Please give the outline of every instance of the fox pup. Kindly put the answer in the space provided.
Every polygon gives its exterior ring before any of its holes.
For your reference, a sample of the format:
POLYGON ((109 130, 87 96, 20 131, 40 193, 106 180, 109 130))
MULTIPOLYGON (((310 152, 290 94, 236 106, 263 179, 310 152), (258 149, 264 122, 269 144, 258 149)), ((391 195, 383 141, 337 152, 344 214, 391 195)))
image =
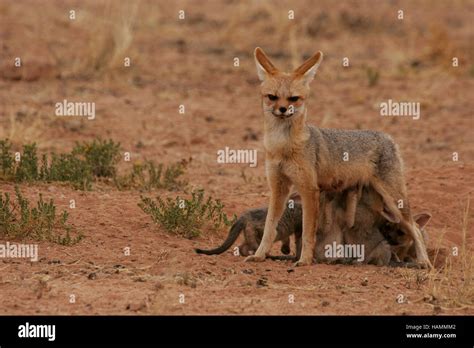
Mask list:
MULTIPOLYGON (((405 246, 407 245, 409 238, 397 225, 387 221, 380 227, 380 231, 386 240, 392 247, 394 259, 397 262, 405 262, 416 263, 416 250, 413 244, 407 249, 405 246)), ((425 245, 428 239, 427 233, 425 227, 431 218, 431 214, 427 213, 420 213, 413 216, 414 220, 422 235, 425 245)))
POLYGON ((261 92, 264 120, 264 139, 266 176, 270 189, 270 199, 262 241, 255 254, 247 257, 246 261, 263 261, 270 249, 275 238, 277 224, 284 210, 284 205, 293 184, 302 198, 303 218, 302 251, 297 265, 308 265, 312 263, 319 217, 320 191, 331 192, 341 192, 347 188, 361 186, 370 186, 380 194, 384 203, 383 215, 391 222, 399 224, 400 228, 410 237, 410 241, 404 247, 407 251, 414 242, 417 260, 420 264, 431 266, 421 234, 413 219, 408 202, 401 158, 397 146, 389 136, 383 133, 374 131, 320 129, 306 124, 307 114, 306 102, 310 91, 310 85, 323 58, 322 52, 318 52, 306 61, 292 73, 280 72, 271 62, 261 48, 255 48, 255 59, 258 75, 261 81, 261 92), (404 205, 399 209, 400 202, 404 205))
MULTIPOLYGON (((339 244, 364 245, 364 263, 372 264, 380 266, 413 266, 415 260, 411 258, 400 258, 397 254, 397 248, 406 244, 407 235, 400 230, 399 225, 389 222, 383 215, 384 204, 381 196, 372 187, 364 187, 359 190, 358 197, 358 203, 355 210, 352 227, 347 218, 349 209, 347 197, 348 192, 336 193, 326 193, 326 200, 320 202, 321 210, 325 212, 320 217, 321 225, 317 232, 317 237, 320 242, 316 246, 315 259, 319 262, 336 261, 345 263, 354 261, 353 259, 329 260, 324 256, 324 246, 335 242, 339 244)), ((424 234, 424 227, 432 215, 423 213, 414 216, 415 221, 424 234)))
MULTIPOLYGON (((248 210, 240 216, 230 229, 228 236, 221 246, 211 250, 195 249, 196 252, 209 255, 222 253, 229 249, 237 239, 242 231, 244 235, 244 241, 239 247, 239 251, 240 255, 246 256, 254 254, 260 244, 263 232, 268 209, 266 208, 248 210)), ((281 252, 286 255, 290 253, 290 236, 294 233, 296 244, 299 245, 302 232, 302 209, 301 204, 296 202, 287 206, 276 228, 277 232, 274 241, 282 241, 281 252)))

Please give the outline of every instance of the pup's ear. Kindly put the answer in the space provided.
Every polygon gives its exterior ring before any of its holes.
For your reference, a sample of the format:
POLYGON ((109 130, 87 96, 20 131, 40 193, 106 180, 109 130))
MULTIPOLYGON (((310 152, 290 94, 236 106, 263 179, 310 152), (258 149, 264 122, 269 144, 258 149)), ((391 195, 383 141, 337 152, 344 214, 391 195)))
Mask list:
POLYGON ((261 81, 263 81, 270 75, 274 74, 278 71, 261 48, 257 47, 254 52, 254 56, 257 69, 258 76, 261 81))
POLYGON ((421 213, 413 216, 413 218, 418 225, 420 229, 424 227, 430 220, 432 216, 428 213, 421 213))
POLYGON ((323 59, 323 54, 320 50, 309 59, 308 59, 299 67, 294 71, 294 74, 298 76, 302 76, 306 84, 308 84, 313 80, 317 70, 323 59))

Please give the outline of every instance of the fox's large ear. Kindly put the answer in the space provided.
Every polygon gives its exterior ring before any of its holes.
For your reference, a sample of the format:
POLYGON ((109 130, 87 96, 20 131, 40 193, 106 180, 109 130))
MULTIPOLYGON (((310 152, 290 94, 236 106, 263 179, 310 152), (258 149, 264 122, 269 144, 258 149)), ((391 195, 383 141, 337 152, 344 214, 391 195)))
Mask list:
POLYGON ((313 80, 317 70, 323 59, 323 54, 320 50, 309 59, 308 59, 299 67, 294 71, 294 74, 301 76, 303 76, 305 83, 308 84, 313 80))
POLYGON ((263 81, 270 75, 271 75, 277 72, 276 68, 271 62, 264 52, 260 47, 257 47, 254 52, 254 54, 257 70, 258 75, 260 80, 263 81))
POLYGON ((427 224, 430 220, 432 216, 428 213, 421 213, 413 216, 413 218, 420 228, 422 228, 427 225, 427 224))

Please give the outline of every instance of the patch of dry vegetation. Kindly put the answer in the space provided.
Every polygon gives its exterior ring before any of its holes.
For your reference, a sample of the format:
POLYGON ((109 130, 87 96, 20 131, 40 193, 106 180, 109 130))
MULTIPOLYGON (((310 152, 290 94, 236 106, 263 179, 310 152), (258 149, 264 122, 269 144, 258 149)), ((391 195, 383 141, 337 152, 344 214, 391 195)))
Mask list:
MULTIPOLYGON (((433 269, 428 274, 428 279, 425 290, 427 294, 426 300, 431 303, 448 308, 474 308, 474 252, 472 245, 468 239, 468 233, 470 201, 469 198, 463 211, 462 222, 462 242, 461 247, 451 251, 445 259, 444 264, 440 269, 433 269)), ((444 234, 442 234, 440 239, 444 238, 444 234)))

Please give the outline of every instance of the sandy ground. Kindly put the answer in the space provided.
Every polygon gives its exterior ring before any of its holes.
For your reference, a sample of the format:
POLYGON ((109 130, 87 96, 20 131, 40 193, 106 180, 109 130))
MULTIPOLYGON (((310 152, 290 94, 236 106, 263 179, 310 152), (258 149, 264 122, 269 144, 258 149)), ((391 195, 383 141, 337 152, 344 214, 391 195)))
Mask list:
MULTIPOLYGON (((467 230, 466 248, 472 248, 472 201, 464 224, 462 215, 474 188, 473 106, 473 30, 468 18, 474 12, 474 1, 432 2, 393 1, 384 3, 323 1, 316 9, 311 2, 269 2, 205 1, 198 7, 192 2, 140 2, 137 8, 129 4, 111 5, 107 2, 48 2, 39 12, 35 1, 1 1, 0 14, 0 137, 10 137, 17 148, 26 141, 36 141, 41 151, 68 151, 75 143, 100 136, 121 142, 124 151, 132 152, 132 162, 147 158, 167 164, 192 157, 185 176, 191 188, 199 187, 224 202, 226 213, 235 214, 267 204, 268 192, 263 169, 262 123, 252 49, 262 45, 279 66, 287 68, 319 49, 326 55, 313 86, 309 107, 309 122, 326 128, 374 129, 390 133, 399 145, 404 159, 410 201, 414 212, 429 211, 433 216, 428 229, 430 249, 461 247, 463 228, 467 230), (64 100, 96 102, 96 119, 90 120, 54 116, 54 103, 64 100), (216 163, 216 151, 227 146, 236 149, 258 149, 258 167, 216 163), (379 116, 379 104, 388 99, 421 102, 421 118, 379 116), (368 86, 367 67, 380 72, 376 86, 368 86), (125 55, 131 57, 132 66, 125 69, 121 63, 125 55), (13 58, 22 57, 23 67, 13 68, 13 58), (287 21, 288 8, 297 13, 294 22, 287 21), (77 12, 77 20, 69 21, 68 14, 73 7, 77 12), (187 11, 184 22, 177 19, 180 9, 187 11), (397 21, 398 9, 404 9, 405 20, 397 21), (350 67, 341 66, 343 57, 350 57, 350 67), (459 57, 459 68, 451 67, 454 56, 459 57), (177 113, 180 104, 185 105, 185 115, 177 113), (99 19, 108 10, 110 22, 99 19), (240 67, 233 66, 235 56, 240 59, 240 67), (453 151, 459 154, 459 161, 453 161, 453 151), (131 40, 124 48, 119 44, 131 40)), ((76 209, 70 211, 72 224, 82 231, 87 238, 71 247, 39 242, 40 262, 11 259, 0 260, 0 314, 474 314, 472 297, 461 304, 433 295, 427 271, 369 266, 324 265, 296 268, 289 262, 246 263, 230 252, 211 257, 194 254, 193 248, 216 246, 228 232, 205 233, 194 241, 169 235, 138 208, 139 191, 120 191, 103 184, 94 185, 93 191, 83 192, 56 183, 20 185, 26 197, 35 198, 40 191, 65 210, 70 199, 76 199, 76 209), (131 256, 124 256, 125 247, 130 247, 131 256)), ((0 182, 1 191, 13 192, 13 183, 0 182)), ((173 197, 177 192, 156 191, 149 194, 173 197)), ((452 279, 468 274, 454 269, 452 279)), ((119 169, 127 171, 131 162, 122 162, 119 169)))

